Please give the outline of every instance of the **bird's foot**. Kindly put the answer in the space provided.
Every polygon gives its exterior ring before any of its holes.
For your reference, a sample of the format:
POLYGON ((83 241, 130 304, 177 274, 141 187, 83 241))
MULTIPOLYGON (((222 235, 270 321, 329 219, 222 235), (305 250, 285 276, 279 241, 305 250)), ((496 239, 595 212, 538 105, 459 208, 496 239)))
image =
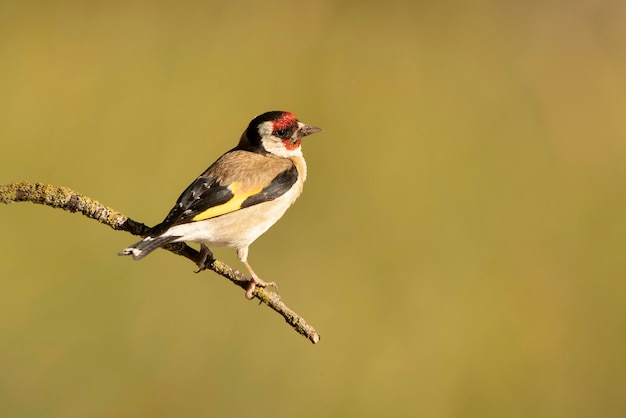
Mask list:
POLYGON ((253 274, 248 284, 245 295, 248 300, 253 299, 253 293, 256 287, 274 287, 278 291, 278 285, 274 282, 266 282, 262 280, 255 274, 253 274))
POLYGON ((200 251, 200 258, 197 263, 199 269, 194 273, 198 273, 209 268, 211 264, 214 260, 213 254, 210 250, 205 244, 201 244, 200 251))

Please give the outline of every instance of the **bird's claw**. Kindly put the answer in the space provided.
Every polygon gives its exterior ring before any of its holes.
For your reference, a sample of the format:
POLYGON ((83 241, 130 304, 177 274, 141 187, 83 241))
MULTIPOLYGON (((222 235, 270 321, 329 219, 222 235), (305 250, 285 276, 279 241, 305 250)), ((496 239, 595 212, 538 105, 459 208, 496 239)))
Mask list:
POLYGON ((213 254, 210 250, 205 244, 201 244, 200 251, 200 257, 197 263, 198 269, 195 273, 198 273, 209 268, 212 263, 214 259, 213 254))
POLYGON ((278 285, 274 282, 266 282, 254 275, 249 281, 245 294, 246 298, 250 300, 254 297, 253 293, 257 286, 262 288, 269 287, 273 287, 278 292, 278 285))

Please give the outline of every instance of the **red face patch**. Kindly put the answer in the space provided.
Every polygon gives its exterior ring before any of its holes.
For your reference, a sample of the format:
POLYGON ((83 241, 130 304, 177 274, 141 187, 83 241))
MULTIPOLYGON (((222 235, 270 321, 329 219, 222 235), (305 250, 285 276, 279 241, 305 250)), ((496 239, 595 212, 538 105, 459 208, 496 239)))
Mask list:
POLYGON ((292 113, 288 112, 283 112, 282 116, 275 121, 274 122, 274 130, 284 129, 293 125, 297 124, 297 120, 296 116, 292 113))
POLYGON ((300 147, 301 142, 298 138, 298 140, 294 142, 295 141, 287 140, 283 140, 282 142, 285 148, 290 151, 297 149, 299 147, 300 147))

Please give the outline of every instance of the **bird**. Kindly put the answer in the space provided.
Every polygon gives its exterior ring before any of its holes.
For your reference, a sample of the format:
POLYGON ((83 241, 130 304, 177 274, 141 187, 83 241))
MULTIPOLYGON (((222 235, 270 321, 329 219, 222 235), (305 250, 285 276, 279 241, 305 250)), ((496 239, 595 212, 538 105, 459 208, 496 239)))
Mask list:
POLYGON ((200 243, 199 271, 207 268, 206 263, 211 253, 208 246, 234 248, 239 259, 248 270, 250 278, 245 295, 250 300, 256 287, 277 286, 272 282, 263 282, 248 263, 249 246, 279 220, 300 195, 307 176, 307 166, 302 153, 301 142, 303 138, 322 131, 320 128, 300 122, 293 113, 285 111, 270 111, 255 117, 244 131, 236 147, 224 153, 189 185, 182 193, 171 210, 161 223, 151 228, 142 240, 120 251, 117 255, 131 255, 134 260, 142 259, 158 248, 170 243, 181 242, 200 243))

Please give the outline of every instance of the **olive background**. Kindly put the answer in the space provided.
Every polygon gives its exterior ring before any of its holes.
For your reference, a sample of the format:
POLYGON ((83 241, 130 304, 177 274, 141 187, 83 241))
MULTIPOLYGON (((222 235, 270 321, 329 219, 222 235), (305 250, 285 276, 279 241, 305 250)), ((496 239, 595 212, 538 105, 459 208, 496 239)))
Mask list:
MULTIPOLYGON (((294 332, 276 313, 244 298, 244 291, 211 272, 196 274, 190 261, 159 250, 139 263, 115 254, 136 239, 81 216, 28 203, 0 205, 0 415, 6 417, 353 417, 626 417, 626 116, 626 5, 622 0, 440 1, 362 1, 164 2, 0 1, 0 184, 29 180, 70 187, 149 225, 160 222, 188 184, 223 152, 233 147, 254 115, 276 109, 293 111, 303 121, 325 129, 302 143, 310 174, 301 197, 279 222, 251 246, 250 261, 261 277, 278 282, 283 300, 318 329, 323 339, 315 346, 294 332)), ((216 256, 241 270, 233 250, 217 249, 216 256)))

